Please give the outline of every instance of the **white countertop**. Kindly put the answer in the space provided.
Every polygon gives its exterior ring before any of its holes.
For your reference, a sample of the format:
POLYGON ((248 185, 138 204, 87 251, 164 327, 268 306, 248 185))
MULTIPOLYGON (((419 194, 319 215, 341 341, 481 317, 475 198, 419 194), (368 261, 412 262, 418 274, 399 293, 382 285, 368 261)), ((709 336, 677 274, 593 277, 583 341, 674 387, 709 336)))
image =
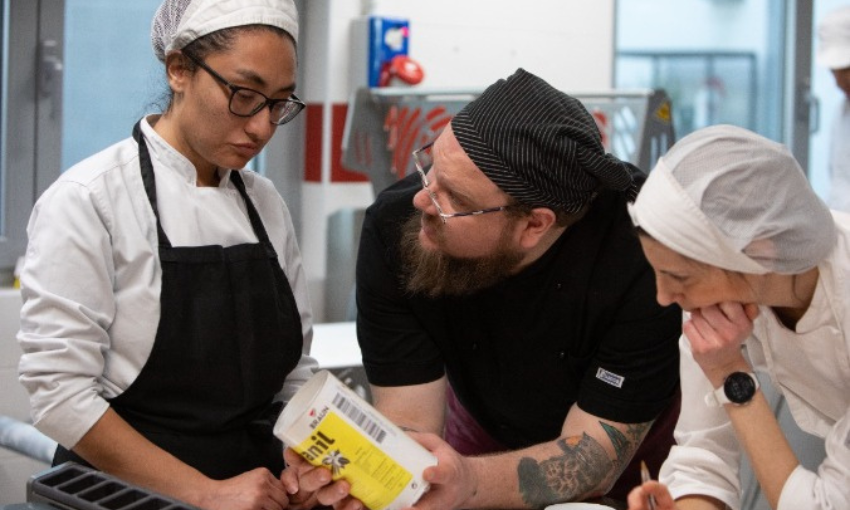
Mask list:
POLYGON ((345 322, 314 324, 314 334, 312 343, 311 354, 318 361, 320 368, 332 368, 362 366, 361 351, 357 342, 355 321, 345 322))

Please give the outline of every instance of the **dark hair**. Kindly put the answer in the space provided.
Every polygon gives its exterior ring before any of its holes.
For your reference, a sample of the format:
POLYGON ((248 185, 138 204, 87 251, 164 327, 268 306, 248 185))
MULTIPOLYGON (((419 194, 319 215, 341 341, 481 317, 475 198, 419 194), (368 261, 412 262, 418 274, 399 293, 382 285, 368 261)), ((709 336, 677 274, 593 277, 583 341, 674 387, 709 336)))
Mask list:
MULTIPOLYGON (((296 41, 287 31, 275 26, 260 24, 252 24, 221 29, 203 36, 186 45, 181 51, 190 55, 196 59, 202 61, 212 54, 226 51, 232 48, 235 38, 240 34, 265 31, 286 37, 297 47, 296 41)), ((173 102, 173 92, 166 84, 166 91, 158 103, 165 105, 164 112, 170 110, 173 102)), ((197 65, 190 59, 185 59, 185 68, 193 73, 197 71, 197 65)))

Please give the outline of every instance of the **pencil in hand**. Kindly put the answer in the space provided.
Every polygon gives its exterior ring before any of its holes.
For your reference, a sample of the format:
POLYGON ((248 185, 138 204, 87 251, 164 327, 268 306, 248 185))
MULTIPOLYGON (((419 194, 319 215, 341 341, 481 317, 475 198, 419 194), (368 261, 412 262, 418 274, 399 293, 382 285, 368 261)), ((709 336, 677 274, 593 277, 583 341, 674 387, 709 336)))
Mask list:
MULTIPOLYGON (((644 483, 651 480, 650 474, 648 469, 644 461, 641 461, 641 479, 642 483, 644 483)), ((656 510, 656 502, 654 496, 650 494, 648 497, 648 501, 650 510, 656 510)))

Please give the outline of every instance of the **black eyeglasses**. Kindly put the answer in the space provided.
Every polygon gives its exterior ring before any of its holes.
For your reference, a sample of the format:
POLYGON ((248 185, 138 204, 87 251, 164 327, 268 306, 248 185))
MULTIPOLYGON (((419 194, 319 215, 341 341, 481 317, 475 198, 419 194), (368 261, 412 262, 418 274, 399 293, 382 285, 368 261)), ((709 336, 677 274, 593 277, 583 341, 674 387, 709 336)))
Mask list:
POLYGON ((293 94, 289 98, 279 99, 272 99, 260 92, 250 88, 233 85, 203 62, 184 51, 185 56, 230 90, 229 108, 230 112, 239 117, 250 117, 256 114, 265 107, 269 107, 270 115, 270 123, 277 125, 283 125, 295 118, 304 108, 305 104, 293 94))

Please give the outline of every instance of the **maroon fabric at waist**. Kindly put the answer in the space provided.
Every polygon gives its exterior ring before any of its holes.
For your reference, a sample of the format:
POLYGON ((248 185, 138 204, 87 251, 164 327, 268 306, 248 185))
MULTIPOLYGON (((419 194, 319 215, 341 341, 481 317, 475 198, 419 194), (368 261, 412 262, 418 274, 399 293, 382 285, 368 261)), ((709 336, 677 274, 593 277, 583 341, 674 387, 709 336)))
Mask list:
POLYGON ((446 441, 457 451, 463 455, 471 456, 497 452, 506 451, 507 447, 503 445, 492 437, 469 413, 458 400, 451 386, 447 385, 446 395, 447 413, 444 436, 446 441))

